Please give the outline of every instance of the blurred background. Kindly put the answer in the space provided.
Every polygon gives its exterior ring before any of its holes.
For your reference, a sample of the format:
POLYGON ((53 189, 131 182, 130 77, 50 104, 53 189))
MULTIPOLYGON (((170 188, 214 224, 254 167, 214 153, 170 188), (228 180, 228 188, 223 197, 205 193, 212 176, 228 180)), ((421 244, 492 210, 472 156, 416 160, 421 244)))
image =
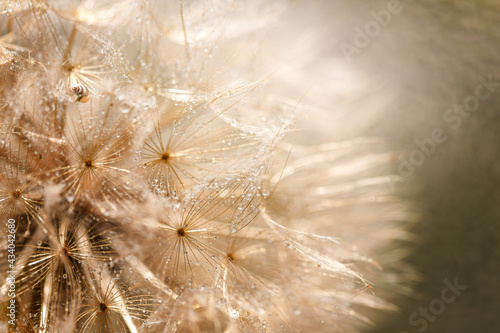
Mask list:
POLYGON ((363 330, 367 333, 395 333, 500 332, 500 185, 500 85, 484 81, 500 82, 500 2, 487 0, 353 1, 324 1, 309 3, 297 2, 296 19, 308 21, 312 25, 325 21, 323 43, 317 43, 315 51, 320 50, 324 75, 331 75, 332 87, 324 94, 333 94, 331 108, 336 112, 343 108, 350 117, 338 129, 331 119, 323 126, 336 129, 339 136, 379 135, 388 137, 392 148, 401 153, 394 169, 404 180, 393 190, 410 202, 410 218, 404 227, 410 234, 409 240, 395 241, 374 256, 378 259, 397 248, 406 253, 401 259, 384 265, 386 270, 396 270, 411 264, 417 273, 406 286, 412 286, 412 292, 400 285, 375 280, 375 294, 391 301, 399 307, 397 311, 359 310, 373 321, 373 325, 363 330), (440 309, 439 304, 446 280, 452 282, 468 286, 453 302, 440 309), (419 311, 431 304, 435 307, 427 319, 419 311), (492 93, 480 100, 473 97, 486 91, 485 87, 492 93), (353 97, 348 103, 341 103, 347 96, 353 97), (428 142, 438 133, 439 141, 428 142), (465 103, 471 111, 459 108, 465 103), (380 12, 391 12, 390 19, 380 12))
MULTIPOLYGON (((401 9, 398 14, 392 14, 385 27, 381 26, 379 34, 374 28, 369 45, 359 50, 345 66, 368 74, 376 83, 373 88, 386 97, 382 115, 366 133, 389 136, 404 158, 413 165, 414 170, 409 172, 398 162, 399 173, 405 179, 396 191, 410 201, 415 220, 408 223, 407 229, 412 235, 410 242, 394 242, 392 246, 409 248, 408 256, 402 259, 403 263, 413 265, 419 275, 410 294, 397 296, 392 292, 396 287, 378 281, 374 289, 379 296, 391 298, 400 310, 388 313, 383 311, 366 312, 376 325, 364 331, 372 333, 426 332, 431 333, 461 332, 466 333, 480 332, 491 333, 500 332, 500 185, 500 85, 494 88, 490 96, 473 105, 476 88, 491 76, 493 81, 500 82, 500 1, 425 0, 421 1, 400 1, 401 9), (442 310, 434 304, 436 314, 427 319, 419 313, 421 307, 427 309, 434 299, 440 300, 445 278, 452 283, 455 278, 468 288, 442 310), (428 154, 412 153, 420 149, 415 140, 422 142, 431 138, 435 129, 442 129, 447 140, 435 143, 434 151, 428 144, 428 154), (465 102, 472 103, 471 112, 447 111, 465 102), (414 319, 421 322, 409 322, 413 313, 414 319)), ((326 5, 330 8, 333 40, 331 53, 340 58, 346 56, 339 46, 343 42, 355 45, 355 27, 364 32, 369 22, 374 20, 373 12, 390 9, 391 1, 332 1, 326 5)), ((365 91, 369 96, 374 91, 365 91)))

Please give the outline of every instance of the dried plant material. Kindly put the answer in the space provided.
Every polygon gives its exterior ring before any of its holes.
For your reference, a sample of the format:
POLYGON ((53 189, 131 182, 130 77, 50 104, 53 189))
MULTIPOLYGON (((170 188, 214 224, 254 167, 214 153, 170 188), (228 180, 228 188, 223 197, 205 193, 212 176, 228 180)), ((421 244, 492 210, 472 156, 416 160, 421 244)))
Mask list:
POLYGON ((296 137, 311 122, 321 123, 314 111, 322 108, 307 100, 308 87, 297 61, 284 61, 288 48, 276 53, 264 47, 267 31, 286 14, 288 1, 209 1, 159 0, 139 1, 4 0, 0 12, 0 212, 2 225, 0 266, 1 304, 15 307, 0 324, 1 331, 42 333, 235 332, 351 332, 358 322, 369 322, 353 305, 387 309, 393 308, 373 294, 376 287, 365 274, 380 268, 369 255, 390 238, 381 234, 391 230, 384 222, 394 216, 387 211, 398 203, 387 186, 398 179, 388 171, 394 155, 380 138, 346 138, 341 143, 320 132, 306 144, 296 137), (352 206, 365 212, 349 215, 352 206))

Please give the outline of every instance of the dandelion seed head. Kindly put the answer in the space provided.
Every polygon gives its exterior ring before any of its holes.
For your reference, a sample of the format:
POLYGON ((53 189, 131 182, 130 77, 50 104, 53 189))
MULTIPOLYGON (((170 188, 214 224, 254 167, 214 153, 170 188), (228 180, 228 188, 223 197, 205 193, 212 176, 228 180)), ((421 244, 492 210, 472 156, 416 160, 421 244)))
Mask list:
MULTIPOLYGON (((362 316, 352 310, 352 304, 376 304, 364 267, 377 265, 368 254, 385 240, 371 233, 386 216, 381 165, 388 163, 390 153, 380 140, 347 138, 341 142, 329 142, 334 135, 324 130, 304 139, 302 132, 314 132, 318 105, 304 97, 300 66, 284 59, 288 49, 277 51, 278 30, 287 11, 287 1, 246 3, 236 1, 191 2, 181 1, 27 1, 23 3, 7 0, 10 11, 0 14, 0 216, 15 219, 18 250, 16 286, 19 297, 19 322, 27 332, 272 332, 297 330, 338 332, 351 327, 350 319, 362 316), (315 119, 304 122, 304 114, 315 119)), ((0 244, 7 244, 3 235, 0 244)))

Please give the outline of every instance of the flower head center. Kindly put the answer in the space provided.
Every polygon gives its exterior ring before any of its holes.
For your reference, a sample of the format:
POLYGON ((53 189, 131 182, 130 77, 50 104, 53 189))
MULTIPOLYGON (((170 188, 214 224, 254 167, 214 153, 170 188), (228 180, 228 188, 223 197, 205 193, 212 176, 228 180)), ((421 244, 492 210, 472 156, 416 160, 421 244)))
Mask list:
POLYGON ((22 191, 21 189, 17 189, 13 192, 12 197, 13 195, 14 199, 18 199, 22 197, 22 191))

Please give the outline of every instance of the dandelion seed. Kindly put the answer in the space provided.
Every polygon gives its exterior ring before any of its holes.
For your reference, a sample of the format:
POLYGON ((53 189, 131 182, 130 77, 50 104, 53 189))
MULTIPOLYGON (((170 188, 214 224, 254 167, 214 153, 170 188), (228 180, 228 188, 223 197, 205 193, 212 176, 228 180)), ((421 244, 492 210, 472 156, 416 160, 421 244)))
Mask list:
POLYGON ((78 319, 77 329, 81 332, 132 332, 137 331, 137 322, 146 319, 151 313, 154 302, 152 297, 147 291, 145 283, 138 284, 134 282, 134 271, 127 268, 125 263, 125 266, 119 266, 114 270, 108 271, 104 269, 99 271, 96 276, 92 276, 90 281, 83 280, 85 287, 85 299, 82 305, 78 319))

